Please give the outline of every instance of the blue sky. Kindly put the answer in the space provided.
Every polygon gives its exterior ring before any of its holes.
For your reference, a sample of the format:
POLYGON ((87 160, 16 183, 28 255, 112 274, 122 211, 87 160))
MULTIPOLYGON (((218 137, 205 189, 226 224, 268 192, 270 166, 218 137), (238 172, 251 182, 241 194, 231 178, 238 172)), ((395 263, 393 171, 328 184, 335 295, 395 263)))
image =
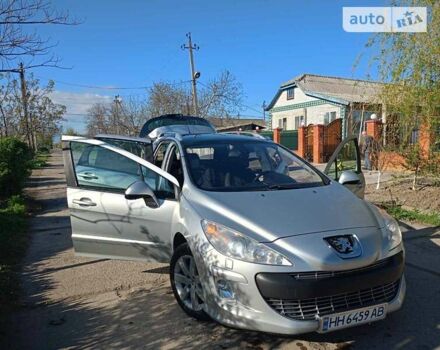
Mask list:
POLYGON ((49 26, 37 28, 41 36, 49 36, 59 45, 53 50, 62 60, 62 64, 73 68, 69 70, 45 68, 34 70, 35 75, 45 82, 49 77, 56 81, 55 101, 68 105, 68 125, 84 131, 81 114, 85 113, 92 103, 111 100, 115 94, 142 96, 143 90, 121 90, 89 89, 61 83, 124 87, 148 86, 157 81, 176 82, 189 79, 188 53, 179 47, 186 41, 185 32, 192 31, 193 40, 201 49, 195 54, 196 69, 201 72, 201 82, 214 77, 226 69, 231 71, 243 85, 245 97, 242 115, 261 117, 261 105, 264 100, 268 103, 272 98, 280 83, 302 73, 309 73, 362 78, 366 76, 368 60, 364 59, 354 71, 353 65, 358 55, 365 51, 364 46, 370 34, 347 33, 342 30, 342 6, 384 6, 386 1, 266 0, 223 0, 219 1, 199 0, 129 0, 125 1, 103 0, 86 1, 70 0, 55 0, 54 5, 61 10, 68 10, 70 14, 84 22, 77 26, 49 26))

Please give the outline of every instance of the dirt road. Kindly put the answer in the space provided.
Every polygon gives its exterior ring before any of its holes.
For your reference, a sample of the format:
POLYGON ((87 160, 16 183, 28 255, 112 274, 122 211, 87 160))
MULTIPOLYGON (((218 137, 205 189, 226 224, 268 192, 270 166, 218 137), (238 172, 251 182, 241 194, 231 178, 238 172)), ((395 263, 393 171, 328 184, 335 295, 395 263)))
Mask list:
POLYGON ((75 257, 71 246, 69 215, 66 207, 65 188, 61 154, 56 152, 50 159, 48 167, 33 172, 28 191, 42 206, 42 210, 32 219, 31 226, 32 241, 24 262, 22 277, 23 288, 22 305, 9 321, 9 329, 3 330, 0 342, 0 349, 116 348, 165 349, 233 349, 237 348, 260 349, 432 349, 440 347, 440 229, 428 228, 413 229, 406 227, 405 237, 407 253, 406 275, 408 283, 407 300, 402 310, 377 323, 326 335, 311 334, 295 337, 281 337, 229 329, 211 322, 200 323, 185 316, 174 301, 169 284, 166 265, 139 263, 75 257))

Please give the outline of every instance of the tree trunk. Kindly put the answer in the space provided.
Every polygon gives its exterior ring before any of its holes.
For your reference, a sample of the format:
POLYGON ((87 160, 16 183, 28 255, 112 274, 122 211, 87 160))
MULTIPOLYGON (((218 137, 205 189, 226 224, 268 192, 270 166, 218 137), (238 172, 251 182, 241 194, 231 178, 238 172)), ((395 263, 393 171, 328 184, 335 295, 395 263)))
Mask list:
POLYGON ((416 190, 416 186, 418 171, 418 166, 415 170, 413 178, 412 190, 414 191, 416 190))
POLYGON ((377 181, 376 190, 379 190, 380 186, 381 177, 382 171, 380 170, 378 170, 378 174, 377 181))

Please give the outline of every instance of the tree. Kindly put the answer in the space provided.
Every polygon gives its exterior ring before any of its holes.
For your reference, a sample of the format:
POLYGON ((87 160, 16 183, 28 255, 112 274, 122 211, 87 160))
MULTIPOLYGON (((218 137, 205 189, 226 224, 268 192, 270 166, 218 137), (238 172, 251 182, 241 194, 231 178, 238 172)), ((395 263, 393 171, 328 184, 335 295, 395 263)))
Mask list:
MULTIPOLYGON (((385 133, 388 143, 396 147, 405 158, 407 166, 417 174, 421 170, 421 166, 427 169, 432 168, 432 164, 416 160, 422 156, 415 140, 415 131, 420 130, 422 127, 437 138, 433 141, 434 146, 440 137, 440 12, 440 3, 435 0, 400 0, 393 3, 397 6, 428 6, 430 20, 427 24, 427 33, 379 33, 370 39, 367 46, 373 53, 373 63, 377 68, 380 78, 385 84, 380 95, 380 99, 386 108, 387 116, 385 133), (393 119, 398 122, 393 124, 393 119)), ((434 162, 439 162, 438 158, 423 156, 434 162)))
MULTIPOLYGON (((172 84, 160 82, 154 84, 147 92, 146 99, 140 99, 129 98, 120 102, 116 100, 110 104, 99 103, 92 106, 88 113, 87 122, 87 129, 90 136, 100 133, 109 133, 134 136, 138 134, 145 121, 153 117, 166 114, 190 114, 193 110, 191 94, 189 87, 182 86, 182 84, 172 84)), ((230 72, 224 71, 217 77, 204 84, 200 84, 199 95, 199 109, 201 117, 228 117, 235 114, 241 110, 243 94, 241 85, 230 72)))
POLYGON ((64 135, 73 136, 81 136, 81 135, 78 131, 71 127, 69 127, 64 131, 63 132, 64 135))
POLYGON ((47 39, 41 37, 36 32, 30 31, 28 27, 34 27, 38 25, 74 25, 79 22, 69 20, 69 14, 53 10, 50 0, 2 0, 0 3, 0 56, 1 72, 18 72, 18 62, 24 62, 24 67, 29 68, 40 66, 58 66, 59 60, 56 56, 50 55, 50 51, 56 44, 52 43, 47 39), (42 59, 34 61, 38 57, 42 59))
POLYGON ((87 133, 89 136, 93 136, 97 134, 103 133, 107 134, 116 133, 116 126, 112 124, 112 118, 110 118, 110 113, 111 109, 108 105, 101 103, 96 103, 89 109, 87 119, 86 117, 87 129, 87 133))
POLYGON ((100 133, 134 136, 138 135, 141 127, 150 116, 150 112, 148 109, 147 101, 130 97, 128 99, 120 101, 116 100, 111 104, 98 103, 94 105, 89 109, 87 119, 87 132, 90 137, 100 133))
POLYGON ((28 110, 30 118, 31 128, 28 128, 24 117, 20 84, 15 76, 9 75, 2 77, 5 84, 0 87, 0 113, 3 119, 2 132, 3 135, 16 136, 24 140, 30 132, 31 146, 34 150, 38 149, 38 145, 47 147, 51 145, 53 136, 60 131, 60 123, 66 110, 65 106, 53 102, 49 96, 54 89, 54 82, 50 80, 46 86, 41 86, 40 81, 33 76, 33 74, 28 75, 26 82, 27 88, 27 92, 28 110))
POLYGON ((189 114, 193 110, 192 105, 191 93, 189 89, 184 87, 162 82, 152 84, 154 85, 148 91, 147 105, 149 116, 157 116, 165 114, 175 114, 179 113, 184 114, 189 114))
MULTIPOLYGON (((223 71, 215 78, 205 83, 199 82, 198 96, 199 104, 199 116, 204 117, 228 117, 238 113, 242 108, 243 93, 241 84, 237 81, 234 75, 228 71, 223 71)), ((149 90, 148 97, 148 109, 151 116, 176 113, 189 114, 194 110, 192 103, 191 92, 189 88, 185 88, 174 84, 161 83, 157 83, 149 90)))
POLYGON ((237 114, 242 109, 241 104, 242 106, 243 93, 242 86, 230 72, 226 70, 221 73, 217 78, 210 80, 207 84, 203 84, 204 89, 201 89, 199 96, 199 107, 200 115, 204 117, 226 117, 237 114))

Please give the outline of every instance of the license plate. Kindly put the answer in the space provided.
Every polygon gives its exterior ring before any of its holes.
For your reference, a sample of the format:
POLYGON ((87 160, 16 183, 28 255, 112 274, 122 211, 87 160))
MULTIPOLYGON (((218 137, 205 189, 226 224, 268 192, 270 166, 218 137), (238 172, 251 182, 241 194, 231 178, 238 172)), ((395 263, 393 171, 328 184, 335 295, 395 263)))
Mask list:
POLYGON ((372 322, 386 318, 386 304, 381 304, 373 306, 362 308, 345 312, 338 313, 326 316, 320 317, 319 320, 319 328, 318 332, 322 332, 323 333, 354 326, 367 323, 372 322))

